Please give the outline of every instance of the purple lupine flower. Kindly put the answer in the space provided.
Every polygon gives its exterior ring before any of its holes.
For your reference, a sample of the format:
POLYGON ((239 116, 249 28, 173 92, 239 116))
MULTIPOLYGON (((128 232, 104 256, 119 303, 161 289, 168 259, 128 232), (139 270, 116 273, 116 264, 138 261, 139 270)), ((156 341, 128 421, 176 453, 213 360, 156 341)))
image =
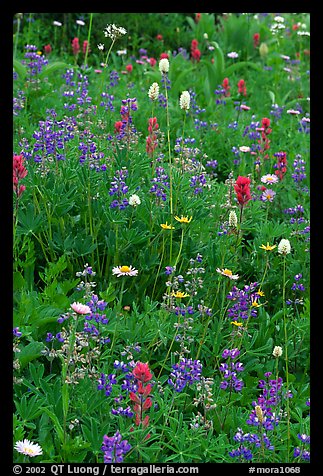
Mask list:
POLYGON ((109 191, 109 195, 112 196, 116 195, 117 199, 113 200, 111 204, 110 203, 110 208, 114 208, 118 207, 121 210, 126 208, 129 204, 128 200, 122 196, 128 192, 128 187, 125 182, 125 180, 128 176, 128 169, 122 169, 115 172, 114 180, 111 182, 111 186, 109 191))
POLYGON ((292 177, 295 183, 297 183, 301 182, 307 178, 305 166, 307 164, 300 154, 297 154, 295 159, 293 163, 294 172, 292 175, 292 177))
POLYGON ((241 391, 244 385, 243 381, 237 377, 237 373, 244 370, 243 364, 240 362, 232 362, 239 356, 240 352, 238 348, 232 349, 225 349, 222 353, 222 358, 228 360, 228 362, 222 362, 219 367, 219 371, 221 372, 224 379, 220 384, 220 388, 224 390, 228 388, 233 389, 237 392, 241 391))
POLYGON ((165 169, 163 167, 159 166, 155 168, 156 176, 150 180, 152 184, 153 182, 153 186, 150 188, 149 192, 155 195, 157 199, 161 199, 162 201, 166 201, 167 199, 166 189, 170 187, 168 175, 165 173, 165 169))
POLYGON ((19 331, 19 327, 15 327, 14 329, 13 327, 13 335, 18 338, 22 336, 22 332, 19 331))
POLYGON ((118 430, 111 438, 106 435, 104 435, 102 444, 101 449, 104 454, 104 463, 122 463, 125 455, 127 453, 130 451, 131 447, 127 440, 122 440, 122 436, 118 430))
POLYGON ((200 361, 191 359, 181 358, 179 362, 173 365, 172 366, 173 370, 170 374, 170 378, 168 380, 169 385, 173 387, 177 391, 175 392, 180 392, 184 389, 186 385, 192 385, 195 381, 199 381, 201 376, 202 370, 202 365, 200 361))
POLYGON ((231 300, 235 303, 232 307, 228 309, 227 313, 229 318, 234 321, 241 319, 245 320, 251 317, 257 317, 258 313, 256 304, 259 298, 258 294, 255 290, 258 285, 256 282, 249 285, 245 285, 243 289, 239 289, 237 286, 233 286, 231 290, 227 295, 227 299, 231 300))
POLYGON ((113 386, 115 384, 117 384, 116 375, 114 374, 110 374, 106 375, 102 373, 101 374, 100 378, 98 381, 97 389, 100 390, 104 390, 106 396, 110 396, 112 392, 113 386))

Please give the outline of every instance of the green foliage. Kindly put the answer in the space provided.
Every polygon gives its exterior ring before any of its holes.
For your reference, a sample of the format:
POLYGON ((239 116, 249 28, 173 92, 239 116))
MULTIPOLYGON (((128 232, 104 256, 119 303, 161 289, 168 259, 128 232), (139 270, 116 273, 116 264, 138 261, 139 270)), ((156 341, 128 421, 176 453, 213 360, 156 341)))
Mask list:
MULTIPOLYGON (((104 435, 113 436, 118 430, 131 446, 125 463, 235 463, 229 453, 240 446, 234 437, 238 429, 261 436, 261 428, 246 423, 263 391, 258 381, 282 378, 278 401, 271 409, 280 419, 274 431, 266 431, 275 451, 250 446, 254 463, 293 463, 293 449, 301 444, 297 434, 309 434, 309 409, 306 403, 310 393, 309 362, 310 293, 309 258, 309 135, 300 128, 300 117, 309 117, 308 35, 298 35, 293 24, 309 24, 309 14, 283 14, 287 30, 278 37, 272 32, 273 14, 193 14, 94 13, 87 67, 83 68, 84 55, 73 56, 69 39, 79 37, 81 47, 88 34, 89 14, 34 14, 23 17, 20 31, 14 30, 17 49, 14 61, 14 155, 23 154, 27 175, 18 181, 27 188, 14 196, 13 264, 14 377, 13 441, 28 439, 41 445, 43 453, 33 461, 45 463, 80 462, 84 464, 103 462, 101 447, 104 435), (135 396, 126 387, 134 382, 133 368, 137 362, 148 363, 152 378, 146 395, 152 399, 141 412, 150 418, 146 426, 136 420, 135 396), (203 374, 178 391, 169 384, 174 366, 182 357, 200 361, 203 374), (43 69, 30 78, 24 44, 34 44, 41 49, 50 42, 53 48, 43 69), (225 349, 239 349, 237 377, 243 381, 242 387, 224 388, 231 376, 225 372, 225 349), (112 41, 102 33, 108 22, 125 27, 128 33, 115 41, 106 67, 102 66, 112 41), (242 208, 234 188, 239 176, 250 177, 251 199, 242 208), (277 175, 277 152, 287 152, 287 170, 277 183, 265 183, 264 175, 277 175), (161 52, 169 55, 170 68, 164 85, 158 67, 161 52), (302 157, 306 175, 300 183, 294 179, 294 160, 302 157), (137 205, 114 206, 114 200, 129 199, 134 193, 140 197, 137 205), (202 55, 199 62, 190 57, 191 40, 196 39, 202 55), (256 32, 269 49, 263 57, 252 40, 256 32), (159 84, 160 96, 154 103, 147 95, 153 81, 159 84), (289 239, 292 251, 285 256, 276 249, 282 239, 289 239), (190 110, 180 109, 181 92, 190 91, 190 110), (138 274, 118 276, 112 270, 133 266, 138 274), (126 171, 124 189, 114 193, 120 171, 126 171), (272 202, 259 198, 268 187, 277 192, 272 202), (240 302, 233 292, 247 293, 238 317, 234 313, 240 302), (270 131, 265 139, 261 128, 263 118, 270 118, 270 131), (128 98, 136 98, 136 106, 121 115, 128 98), (90 311, 73 312, 73 302, 92 307, 90 311), (247 94, 238 93, 238 80, 245 80, 247 94), (289 108, 302 108, 301 116, 287 114, 289 108), (156 118, 158 125, 153 134, 149 118, 156 118), (272 354, 276 345, 283 349, 280 358, 272 354), (126 127, 124 136, 117 131, 121 120, 126 127), (148 136, 155 141, 156 148, 150 153, 148 136), (230 90, 223 91, 223 78, 228 78, 230 90), (98 51, 95 45, 105 42, 105 51, 98 51), (227 56, 233 50, 240 55, 235 60, 227 56), (84 18, 84 28, 75 23, 78 18, 84 18), (53 20, 64 23, 54 30, 53 20), (153 57, 158 61, 153 67, 148 60, 153 57), (288 64, 282 54, 291 55, 288 64), (231 223, 235 211, 237 224, 231 223), (285 399, 288 390, 294 397, 285 399)), ((15 461, 22 462, 24 456, 14 451, 15 461)))

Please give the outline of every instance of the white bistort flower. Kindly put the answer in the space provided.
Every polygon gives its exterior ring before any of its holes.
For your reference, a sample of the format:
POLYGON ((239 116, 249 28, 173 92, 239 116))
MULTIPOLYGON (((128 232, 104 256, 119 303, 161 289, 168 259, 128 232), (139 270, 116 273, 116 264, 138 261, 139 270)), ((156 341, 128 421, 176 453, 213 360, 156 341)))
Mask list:
POLYGON ((188 110, 190 107, 190 95, 188 91, 183 91, 180 97, 180 105, 181 109, 188 110))
POLYGON ((97 46, 100 51, 103 51, 104 49, 104 44, 101 43, 100 42, 97 46))
POLYGON ((34 457, 42 454, 43 453, 42 449, 39 444, 35 443, 33 443, 27 439, 22 440, 24 441, 17 441, 14 446, 15 449, 20 453, 27 456, 34 457))
POLYGON ((169 70, 169 60, 166 58, 162 58, 159 63, 159 69, 162 74, 167 74, 169 70))
POLYGON ((133 206, 134 207, 135 207, 141 203, 141 201, 138 195, 136 194, 134 194, 130 196, 129 201, 129 205, 133 206))
POLYGON ((272 355, 277 358, 281 356, 282 354, 282 347, 278 346, 275 346, 273 350, 272 355))
POLYGON ((158 99, 159 93, 159 86, 157 82, 154 82, 150 87, 148 93, 149 98, 154 101, 158 99))
POLYGON ((290 253, 291 251, 291 247, 290 243, 288 239, 282 239, 278 245, 278 253, 281 254, 286 255, 290 253))
POLYGON ((228 222, 230 227, 236 228, 238 223, 238 221, 236 213, 234 210, 231 210, 229 214, 229 217, 228 222))

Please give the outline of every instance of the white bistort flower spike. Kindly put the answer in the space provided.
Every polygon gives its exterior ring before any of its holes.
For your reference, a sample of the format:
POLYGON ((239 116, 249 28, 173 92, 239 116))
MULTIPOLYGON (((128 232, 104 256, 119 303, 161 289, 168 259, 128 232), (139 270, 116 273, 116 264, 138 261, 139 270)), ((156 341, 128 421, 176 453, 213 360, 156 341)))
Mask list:
POLYGON ((290 253, 291 251, 291 247, 290 243, 288 239, 282 239, 278 245, 278 253, 281 254, 286 255, 290 253))
POLYGON ((157 82, 154 82, 150 87, 148 93, 149 98, 154 101, 158 99, 159 93, 159 86, 157 82))
POLYGON ((188 110, 190 107, 190 95, 188 91, 183 91, 180 97, 180 105, 181 109, 188 110))
POLYGON ((169 60, 166 58, 162 58, 159 63, 159 69, 162 74, 167 74, 169 70, 169 60))

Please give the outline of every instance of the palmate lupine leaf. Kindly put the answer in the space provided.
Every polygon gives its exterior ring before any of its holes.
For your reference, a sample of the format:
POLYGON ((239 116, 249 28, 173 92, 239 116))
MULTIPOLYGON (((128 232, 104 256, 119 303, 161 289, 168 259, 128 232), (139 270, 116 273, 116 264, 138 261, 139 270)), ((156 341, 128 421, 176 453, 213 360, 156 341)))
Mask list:
POLYGON ((18 79, 24 80, 27 74, 27 68, 19 61, 15 59, 13 61, 13 69, 18 75, 18 79))
POLYGON ((70 65, 66 63, 58 61, 59 62, 56 62, 46 65, 38 75, 38 79, 39 77, 40 79, 48 76, 56 72, 61 69, 66 69, 70 67, 70 65))

